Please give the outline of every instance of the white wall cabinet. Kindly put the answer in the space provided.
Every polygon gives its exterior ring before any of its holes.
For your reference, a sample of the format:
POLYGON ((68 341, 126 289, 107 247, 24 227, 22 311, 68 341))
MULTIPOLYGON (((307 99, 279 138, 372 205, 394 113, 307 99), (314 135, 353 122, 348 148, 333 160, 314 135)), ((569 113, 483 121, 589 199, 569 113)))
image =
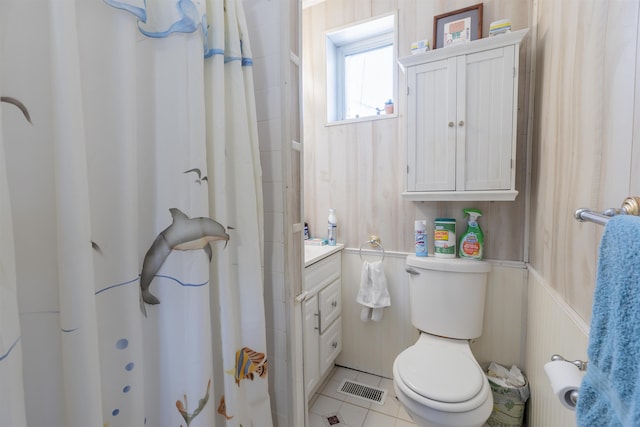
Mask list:
POLYGON ((305 268, 305 285, 306 297, 304 301, 303 315, 304 353, 304 369, 305 391, 308 400, 313 393, 333 365, 336 358, 342 349, 342 308, 341 253, 337 252, 305 268))
POLYGON ((405 127, 407 165, 406 191, 402 194, 406 199, 419 201, 430 200, 514 200, 519 192, 515 188, 515 161, 517 136, 518 72, 520 44, 528 29, 397 59, 406 72, 407 96, 405 127))

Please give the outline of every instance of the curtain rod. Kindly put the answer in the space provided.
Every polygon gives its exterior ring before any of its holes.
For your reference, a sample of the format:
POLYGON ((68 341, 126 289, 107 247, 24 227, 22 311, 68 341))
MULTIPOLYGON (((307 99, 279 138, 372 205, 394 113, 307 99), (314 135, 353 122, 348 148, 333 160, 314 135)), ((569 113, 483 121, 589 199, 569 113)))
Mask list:
POLYGON ((640 215, 640 197, 634 196, 630 196, 624 200, 620 209, 610 208, 602 212, 597 212, 587 208, 581 208, 575 211, 574 217, 577 221, 582 222, 586 221, 595 223, 601 225, 605 225, 611 217, 620 214, 633 215, 637 216, 640 215))

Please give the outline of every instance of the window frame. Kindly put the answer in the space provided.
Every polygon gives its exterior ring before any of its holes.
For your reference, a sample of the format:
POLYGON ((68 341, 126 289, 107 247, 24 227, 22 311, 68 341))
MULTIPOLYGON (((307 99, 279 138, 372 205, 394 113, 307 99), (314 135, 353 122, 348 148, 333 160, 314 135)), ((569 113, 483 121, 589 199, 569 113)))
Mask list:
POLYGON ((393 59, 392 70, 392 99, 397 100, 398 69, 397 64, 397 11, 390 14, 380 15, 364 21, 360 21, 338 29, 325 32, 326 58, 326 125, 357 121, 364 121, 397 116, 397 110, 392 114, 375 115, 346 119, 345 80, 345 56, 356 54, 391 45, 393 59))

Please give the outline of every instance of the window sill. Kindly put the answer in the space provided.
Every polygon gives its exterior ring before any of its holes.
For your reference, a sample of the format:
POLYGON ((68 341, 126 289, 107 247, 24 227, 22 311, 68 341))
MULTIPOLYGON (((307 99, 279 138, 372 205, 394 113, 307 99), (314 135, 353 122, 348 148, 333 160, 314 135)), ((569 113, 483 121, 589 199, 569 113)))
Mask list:
POLYGON ((373 116, 344 120, 328 122, 325 125, 326 127, 333 126, 365 122, 397 118, 398 116, 397 112, 392 114, 385 114, 373 116))

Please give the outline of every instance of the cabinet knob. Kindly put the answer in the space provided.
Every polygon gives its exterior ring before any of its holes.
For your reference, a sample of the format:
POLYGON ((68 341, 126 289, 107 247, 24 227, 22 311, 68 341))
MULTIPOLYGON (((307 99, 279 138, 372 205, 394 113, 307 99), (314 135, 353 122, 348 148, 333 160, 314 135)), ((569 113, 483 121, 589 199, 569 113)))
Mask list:
POLYGON ((335 307, 333 308, 337 307, 338 303, 337 305, 337 301, 333 300, 335 301, 332 301, 331 305, 333 306, 331 307, 335 307))
POLYGON ((464 126, 464 121, 459 121, 459 125, 460 127, 464 126))
POLYGON ((337 348, 338 344, 335 340, 332 344, 332 346, 334 349, 337 348))
POLYGON ((449 122, 448 125, 450 127, 454 127, 454 123, 453 122, 449 122))

